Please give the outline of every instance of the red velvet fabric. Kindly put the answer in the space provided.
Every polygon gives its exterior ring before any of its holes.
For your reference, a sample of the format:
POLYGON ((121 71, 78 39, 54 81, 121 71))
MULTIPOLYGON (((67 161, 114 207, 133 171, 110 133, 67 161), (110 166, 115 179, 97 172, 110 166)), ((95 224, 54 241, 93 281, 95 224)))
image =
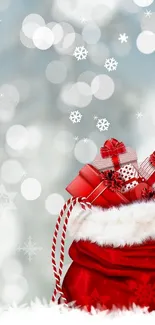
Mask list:
POLYGON ((155 241, 147 241, 143 244, 116 248, 108 246, 100 246, 95 243, 81 240, 78 242, 73 242, 69 250, 69 254, 73 261, 64 279, 62 287, 68 302, 75 301, 76 306, 84 307, 90 310, 91 306, 102 309, 110 309, 114 306, 122 309, 122 307, 130 308, 133 303, 141 307, 149 306, 149 311, 155 310, 155 241))

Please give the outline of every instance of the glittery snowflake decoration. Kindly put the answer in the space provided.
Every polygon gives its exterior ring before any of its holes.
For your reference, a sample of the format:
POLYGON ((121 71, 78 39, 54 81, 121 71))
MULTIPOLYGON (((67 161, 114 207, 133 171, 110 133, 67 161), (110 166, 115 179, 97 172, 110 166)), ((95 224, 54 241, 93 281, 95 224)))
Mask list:
POLYGON ((78 110, 76 111, 72 111, 70 114, 69 118, 72 122, 73 123, 79 123, 81 121, 82 115, 78 110))
POLYGON ((96 126, 99 130, 100 132, 105 131, 107 131, 110 125, 110 124, 107 120, 106 118, 101 118, 103 119, 98 119, 98 121, 96 125, 96 126))
POLYGON ((111 71, 113 71, 117 69, 118 62, 113 58, 108 58, 110 59, 106 59, 104 67, 110 72, 111 71))
POLYGON ((16 193, 12 192, 7 192, 4 186, 4 185, 1 184, 0 187, 0 212, 2 212, 7 209, 16 209, 16 207, 13 201, 16 195, 16 193))
POLYGON ((36 243, 32 241, 32 237, 30 235, 28 238, 28 241, 24 243, 24 246, 23 247, 19 247, 18 246, 17 251, 21 252, 19 251, 23 251, 25 256, 26 254, 30 263, 31 262, 33 257, 36 256, 37 251, 41 251, 42 249, 42 247, 37 247, 36 243))
POLYGON ((87 58, 88 52, 85 48, 86 47, 82 46, 80 47, 76 47, 75 52, 74 50, 73 56, 75 56, 75 57, 79 62, 79 60, 83 60, 87 58))

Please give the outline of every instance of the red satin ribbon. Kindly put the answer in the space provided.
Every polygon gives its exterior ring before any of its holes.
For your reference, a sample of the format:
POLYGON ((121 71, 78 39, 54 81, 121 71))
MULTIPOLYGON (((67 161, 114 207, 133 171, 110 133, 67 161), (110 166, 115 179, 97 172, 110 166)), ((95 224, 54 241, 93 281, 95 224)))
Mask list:
POLYGON ((109 140, 108 140, 105 142, 103 147, 101 147, 100 151, 102 158, 112 157, 110 158, 112 159, 114 166, 115 170, 118 170, 120 167, 119 154, 125 153, 126 151, 125 144, 124 146, 123 142, 119 142, 119 141, 113 138, 109 140))
MULTIPOLYGON (((92 203, 107 189, 109 188, 109 189, 111 188, 107 186, 103 183, 105 182, 103 180, 87 197, 88 200, 89 198, 89 202, 92 203)), ((130 202, 121 194, 122 193, 116 192, 119 197, 123 200, 123 202, 127 204, 128 203, 130 202)))

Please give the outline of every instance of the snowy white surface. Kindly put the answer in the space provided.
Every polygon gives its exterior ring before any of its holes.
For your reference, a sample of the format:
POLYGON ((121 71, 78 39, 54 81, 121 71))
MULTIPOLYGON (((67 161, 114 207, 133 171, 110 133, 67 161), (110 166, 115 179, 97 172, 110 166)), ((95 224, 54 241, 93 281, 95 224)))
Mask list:
POLYGON ((43 324, 60 324, 69 325, 74 323, 76 325, 80 323, 83 324, 99 325, 101 324, 108 325, 112 324, 113 325, 136 324, 140 323, 142 325, 147 323, 150 325, 154 325, 155 319, 155 312, 148 313, 146 309, 141 309, 137 307, 133 307, 133 309, 129 311, 125 310, 121 311, 114 310, 113 312, 109 313, 106 311, 102 312, 98 312, 92 311, 92 315, 88 314, 87 312, 76 309, 68 310, 65 307, 54 304, 42 303, 38 300, 37 300, 29 305, 15 306, 10 307, 6 310, 0 310, 0 324, 3 325, 13 324, 20 325, 43 324))

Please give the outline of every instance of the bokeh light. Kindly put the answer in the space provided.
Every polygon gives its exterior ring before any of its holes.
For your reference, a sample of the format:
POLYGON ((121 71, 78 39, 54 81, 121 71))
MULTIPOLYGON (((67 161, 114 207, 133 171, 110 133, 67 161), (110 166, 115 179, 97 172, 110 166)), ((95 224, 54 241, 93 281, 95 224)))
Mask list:
POLYGON ((153 32, 149 31, 144 31, 142 32, 138 35, 136 43, 137 43, 137 47, 139 51, 145 54, 150 54, 154 52, 155 50, 155 34, 153 32))
POLYGON ((96 98, 100 100, 105 100, 111 97, 114 92, 115 87, 114 82, 110 76, 104 74, 103 75, 99 75, 94 78, 91 84, 92 93, 93 93, 96 98))
POLYGON ((8 282, 13 280, 15 276, 17 276, 22 275, 23 269, 22 265, 17 259, 9 257, 10 258, 5 259, 4 263, 3 264, 1 269, 1 273, 4 279, 4 280, 8 282))
POLYGON ((10 84, 3 84, 0 88, 0 95, 1 95, 9 99, 11 103, 15 104, 13 105, 16 106, 17 106, 20 100, 19 92, 18 91, 16 87, 10 84))
POLYGON ((17 79, 13 81, 13 85, 15 86, 18 91, 20 98, 20 102, 23 102, 28 99, 29 96, 31 91, 29 82, 27 80, 21 79, 17 79))
POLYGON ((53 44, 57 44, 62 40, 64 33, 62 26, 58 23, 54 22, 51 22, 47 24, 47 27, 50 28, 53 34, 54 38, 53 44))
POLYGON ((12 304, 14 303, 19 304, 23 299, 27 293, 28 291, 28 285, 27 280, 23 277, 19 276, 21 277, 16 278, 16 282, 10 283, 5 285, 2 291, 2 299, 4 303, 8 304, 12 304))
POLYGON ((21 29, 20 34, 20 40, 22 44, 26 47, 30 49, 31 47, 31 49, 35 48, 35 46, 32 40, 33 39, 31 39, 26 36, 25 35, 21 29))
POLYGON ((96 22, 99 25, 105 25, 111 17, 112 16, 112 12, 108 6, 109 5, 105 3, 104 4, 102 0, 101 2, 97 4, 97 3, 95 4, 94 2, 94 7, 92 8, 91 15, 92 20, 96 22))
POLYGON ((90 86, 86 83, 82 82, 78 82, 74 84, 68 84, 64 86, 62 90, 60 95, 65 104, 78 107, 81 108, 88 106, 91 103, 92 99, 92 94, 90 86))
POLYGON ((51 194, 50 194, 47 198, 45 202, 45 207, 48 212, 53 215, 55 215, 59 213, 65 202, 64 198, 59 194, 57 193, 53 193, 51 194))
POLYGON ((91 23, 86 24, 83 29, 82 34, 84 41, 88 44, 96 44, 99 40, 101 36, 101 32, 100 29, 97 24, 91 22, 91 23))
POLYGON ((141 7, 145 7, 150 6, 153 2, 155 0, 133 0, 133 2, 137 5, 141 7))
POLYGON ((21 164, 21 163, 16 160, 12 159, 9 159, 4 161, 1 167, 1 176, 4 181, 9 184, 15 184, 21 181, 22 177, 24 176, 25 172, 21 164))
POLYGON ((1 249, 0 260, 0 270, 5 260, 8 259, 15 253, 17 244, 20 236, 21 236, 20 232, 19 221, 18 217, 14 211, 7 209, 6 208, 3 212, 3 213, 0 218, 0 245, 1 249))
POLYGON ((65 64, 61 61, 53 61, 49 63, 46 69, 46 77, 51 83, 58 84, 62 83, 65 79, 67 75, 67 69, 65 64))
POLYGON ((22 25, 22 29, 24 32, 24 27, 29 23, 34 23, 40 26, 44 26, 45 25, 45 21, 44 21, 43 17, 37 14, 33 14, 35 13, 31 14, 30 14, 24 18, 26 19, 24 19, 22 25))
POLYGON ((31 200, 36 200, 41 194, 42 188, 41 190, 41 185, 37 179, 32 178, 28 178, 24 180, 21 185, 21 193, 23 197, 27 200, 33 201, 31 200))
POLYGON ((53 145, 55 149, 56 150, 62 154, 65 154, 71 152, 74 147, 74 141, 73 134, 70 132, 66 130, 61 130, 63 131, 58 132, 56 136, 53 139, 53 145))
POLYGON ((50 48, 53 44, 54 40, 54 36, 50 28, 49 28, 45 26, 37 28, 33 34, 33 42, 36 47, 41 50, 46 50, 50 48))
POLYGON ((11 100, 10 99, 5 97, 2 95, 0 95, 0 122, 4 123, 7 122, 11 121, 15 114, 15 107, 13 103, 9 101, 11 100))
POLYGON ((63 36, 60 41, 56 44, 54 44, 54 46, 57 52, 61 54, 66 54, 70 53, 71 49, 71 47, 73 44, 75 40, 75 33, 74 29, 71 24, 70 24, 66 22, 61 22, 61 24, 60 25, 63 31, 63 36))
POLYGON ((92 80, 93 80, 96 75, 93 71, 85 71, 81 73, 78 77, 77 81, 80 82, 84 83, 85 84, 91 85, 92 80))
POLYGON ((32 125, 27 127, 27 148, 31 150, 37 149, 41 144, 42 142, 42 135, 41 130, 36 126, 32 125))
POLYGON ((75 146, 74 153, 75 157, 79 162, 84 164, 89 163, 93 161, 97 153, 97 147, 95 143, 92 140, 88 139, 85 142, 82 138, 82 140, 78 141, 76 145, 75 146))
POLYGON ((8 130, 6 134, 6 141, 8 146, 13 149, 18 151, 23 149, 27 146, 28 140, 28 133, 26 128, 22 125, 12 125, 8 130))
POLYGON ((94 45, 89 45, 88 48, 88 55, 91 61, 96 64, 100 66, 104 65, 105 61, 110 55, 110 53, 108 48, 104 43, 100 42, 94 45))

